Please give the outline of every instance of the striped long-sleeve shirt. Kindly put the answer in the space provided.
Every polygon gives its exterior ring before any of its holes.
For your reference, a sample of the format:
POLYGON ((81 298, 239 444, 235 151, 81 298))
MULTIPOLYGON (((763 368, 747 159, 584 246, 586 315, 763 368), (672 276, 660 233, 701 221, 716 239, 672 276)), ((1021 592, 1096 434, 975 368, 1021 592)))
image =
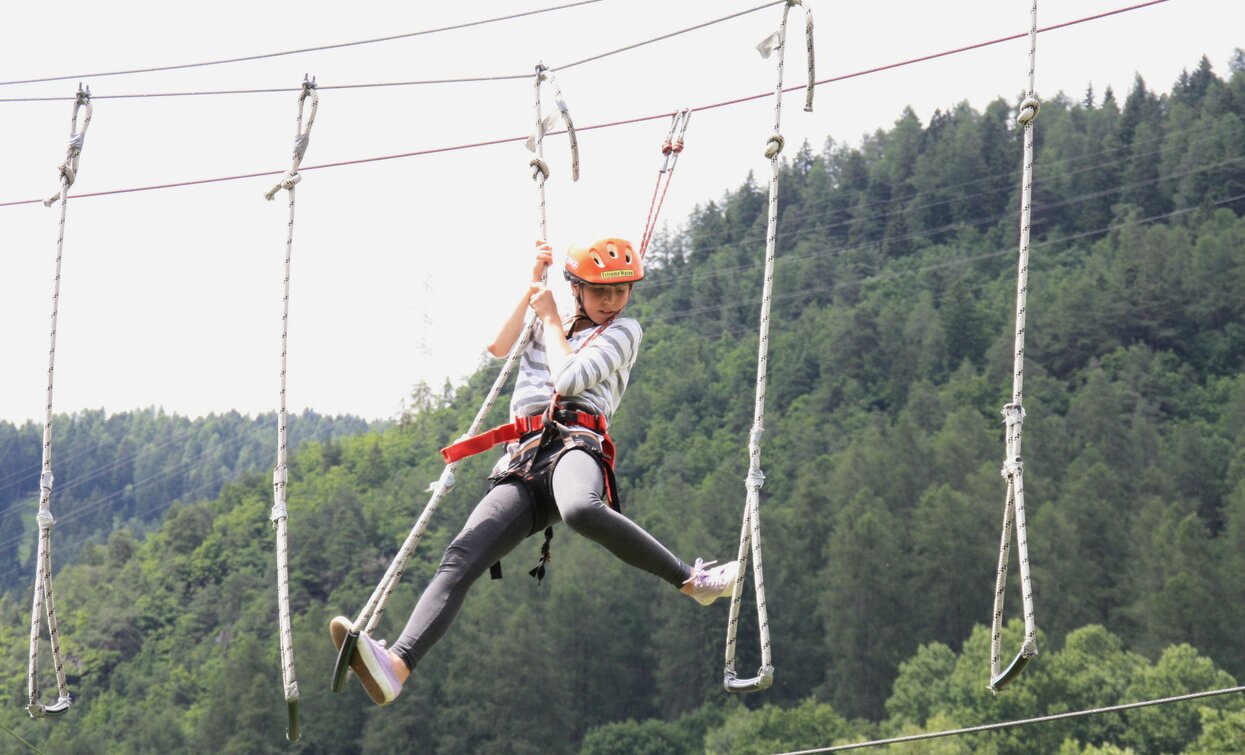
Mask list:
POLYGON ((576 333, 568 339, 573 352, 566 360, 556 375, 551 375, 543 335, 543 323, 536 321, 532 338, 521 358, 516 386, 510 406, 512 416, 529 416, 543 412, 555 392, 563 398, 603 415, 609 420, 620 404, 632 368, 638 356, 642 330, 638 322, 630 318, 617 318, 594 338, 597 328, 587 328, 576 333))

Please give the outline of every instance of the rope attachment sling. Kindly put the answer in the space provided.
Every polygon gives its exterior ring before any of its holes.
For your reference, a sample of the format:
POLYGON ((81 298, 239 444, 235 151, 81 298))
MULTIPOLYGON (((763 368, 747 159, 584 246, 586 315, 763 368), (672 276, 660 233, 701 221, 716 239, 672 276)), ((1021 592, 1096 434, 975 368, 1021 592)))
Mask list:
POLYGON ((1034 152, 1033 122, 1040 109, 1035 94, 1035 63, 1037 20, 1037 2, 1032 3, 1027 94, 1020 107, 1017 120, 1024 130, 1024 144, 1014 352, 1013 389, 1012 400, 1002 408, 1005 426, 1005 458, 1001 472, 1007 483, 993 611, 990 678, 989 689, 996 693, 1013 680, 1037 653, 1036 635, 1024 503, 1023 470, 1021 446, 1023 421, 1025 417, 1023 402, 1024 344, 1030 240, 1034 152), (1013 523, 1016 531, 1024 617, 1024 637, 1019 652, 1006 668, 1002 668, 1001 640, 1003 625, 1003 609, 1013 523))
POLYGON ((27 712, 33 718, 61 716, 67 712, 72 702, 68 689, 61 653, 53 592, 50 547, 50 533, 55 520, 51 512, 51 497, 54 480, 52 465, 53 388, 57 324, 68 192, 77 177, 79 160, 93 112, 89 90, 80 86, 73 105, 69 143, 65 162, 59 168, 61 190, 43 203, 49 207, 59 199, 61 205, 50 323, 50 342, 48 363, 41 471, 39 480, 40 496, 37 518, 38 540, 30 635, 27 712), (41 703, 38 677, 41 624, 44 614, 47 619, 49 638, 58 691, 56 702, 48 704, 41 703), (80 113, 83 121, 79 130, 80 113))
POLYGON ((289 218, 284 263, 284 270, 278 426, 277 460, 273 475, 274 504, 270 516, 276 535, 279 620, 279 627, 284 694, 288 711, 287 739, 295 742, 300 738, 298 712, 299 691, 296 677, 290 616, 287 529, 288 514, 286 494, 288 481, 286 388, 288 328, 291 261, 295 217, 296 185, 300 180, 299 167, 307 149, 318 106, 318 96, 315 81, 305 76, 299 98, 291 169, 265 196, 270 202, 281 189, 288 192, 289 218), (311 102, 304 126, 304 114, 308 98, 311 102))
MULTIPOLYGON (((760 443, 764 428, 770 312, 772 296, 778 213, 779 156, 783 145, 781 133, 781 99, 783 88, 784 53, 788 15, 793 6, 802 5, 801 0, 789 0, 784 7, 780 29, 757 46, 763 57, 777 52, 777 82, 775 90, 774 133, 767 142, 766 156, 771 164, 764 276, 760 317, 755 409, 749 444, 749 470, 745 481, 747 493, 738 553, 739 568, 731 600, 725 654, 724 687, 728 692, 739 693, 765 690, 772 684, 774 669, 772 662, 763 571, 759 515, 760 490, 765 478, 760 465, 760 443), (735 666, 736 641, 744 581, 749 554, 752 558, 761 651, 761 664, 757 674, 750 678, 738 678, 735 666)), ((808 8, 804 6, 809 55, 809 79, 805 109, 811 111, 814 81, 812 50, 812 17, 808 8)))
MULTIPOLYGON (((447 462, 438 480, 429 485, 430 498, 393 560, 349 630, 339 650, 335 664, 331 686, 332 692, 341 692, 349 671, 349 663, 362 632, 372 636, 382 616, 389 599, 400 580, 407 564, 441 501, 455 485, 455 473, 462 460, 447 462)), ((570 139, 572 154, 572 169, 574 180, 578 177, 578 151, 572 123, 564 101, 551 75, 543 65, 538 65, 535 80, 535 113, 536 129, 528 147, 537 155, 528 165, 533 168, 532 178, 537 182, 539 200, 539 235, 542 240, 547 238, 547 226, 545 184, 549 176, 549 169, 543 158, 543 140, 547 131, 546 122, 553 123, 541 117, 541 84, 547 79, 555 89, 556 100, 570 139)), ((487 417, 530 341, 535 321, 535 313, 529 310, 523 327, 499 373, 466 432, 459 437, 460 441, 480 434, 487 417)), ((548 281, 546 272, 541 281, 548 281)))
POLYGON ((658 174, 639 249, 639 254, 642 258, 646 253, 657 224, 661 209, 680 155, 683 151, 685 134, 690 121, 691 109, 684 108, 672 115, 670 128, 661 149, 663 156, 663 162, 658 174))

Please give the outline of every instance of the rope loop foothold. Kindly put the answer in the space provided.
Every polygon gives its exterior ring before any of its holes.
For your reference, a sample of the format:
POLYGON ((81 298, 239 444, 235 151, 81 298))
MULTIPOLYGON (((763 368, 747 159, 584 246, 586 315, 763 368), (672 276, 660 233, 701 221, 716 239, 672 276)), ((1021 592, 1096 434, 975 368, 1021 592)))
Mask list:
POLYGON ((1040 108, 1040 103, 1034 96, 1028 96, 1022 102, 1019 108, 1017 117, 1017 121, 1020 125, 1025 126, 1031 123, 1038 115, 1040 108))
POLYGON ((765 157, 772 160, 776 158, 782 151, 785 145, 785 141, 781 134, 776 133, 768 139, 765 151, 765 157))

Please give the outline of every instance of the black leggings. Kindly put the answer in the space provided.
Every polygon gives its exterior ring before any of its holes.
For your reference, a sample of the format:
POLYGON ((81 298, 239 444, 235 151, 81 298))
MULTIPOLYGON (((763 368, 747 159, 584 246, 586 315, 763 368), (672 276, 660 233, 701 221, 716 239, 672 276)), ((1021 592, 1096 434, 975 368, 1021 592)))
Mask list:
POLYGON ((489 567, 507 555, 528 536, 562 520, 569 528, 604 546, 628 564, 650 572, 678 588, 691 576, 691 569, 642 528, 607 505, 604 495, 604 478, 598 461, 584 450, 567 451, 550 474, 554 505, 548 507, 547 522, 536 521, 539 509, 534 498, 542 494, 518 479, 497 484, 479 503, 443 556, 440 566, 420 598, 399 638, 392 646, 411 670, 447 631, 461 607, 469 588, 489 567))

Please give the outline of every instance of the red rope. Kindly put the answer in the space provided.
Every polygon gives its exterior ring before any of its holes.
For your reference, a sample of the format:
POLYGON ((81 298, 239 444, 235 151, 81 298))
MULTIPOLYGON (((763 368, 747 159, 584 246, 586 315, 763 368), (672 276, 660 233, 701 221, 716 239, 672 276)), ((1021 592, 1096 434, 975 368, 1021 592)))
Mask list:
MULTIPOLYGON (((833 83, 975 50, 1028 37, 1028 31, 889 64, 816 81, 815 86, 833 83)), ((527 140, 525 135, 444 147, 432 148, 403 153, 306 166, 301 170, 312 170, 362 164, 484 147, 527 140)), ((146 186, 70 195, 70 198, 86 198, 191 186, 283 174, 283 170, 261 172, 146 186)), ((1053 31, 1164 3, 1171 0, 1150 0, 1137 4, 1040 28, 1039 33, 1053 31)), ((580 127, 577 132, 634 124, 672 116, 672 111, 580 127)), ((690 112, 701 112, 769 97, 772 91, 690 108, 690 112)), ((41 203, 41 198, 0 202, 0 208, 21 205, 41 203)), ((782 90, 788 92, 805 89, 807 85, 796 85, 782 90)), ((564 133, 560 131, 549 134, 564 133)))

